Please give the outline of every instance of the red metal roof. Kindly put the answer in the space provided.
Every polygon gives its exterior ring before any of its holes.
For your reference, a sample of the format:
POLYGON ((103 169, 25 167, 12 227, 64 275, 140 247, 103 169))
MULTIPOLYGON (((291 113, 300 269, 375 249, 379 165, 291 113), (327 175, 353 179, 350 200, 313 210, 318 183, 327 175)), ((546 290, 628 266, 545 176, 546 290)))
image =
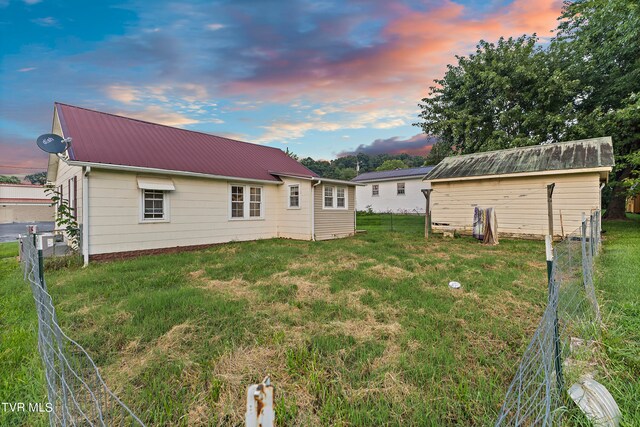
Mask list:
POLYGON ((259 180, 279 181, 270 171, 277 171, 282 173, 315 178, 317 175, 287 155, 280 149, 243 142, 208 134, 171 127, 59 103, 55 103, 64 136, 73 138, 69 155, 71 160, 86 162, 161 169, 171 171, 181 171, 259 180))

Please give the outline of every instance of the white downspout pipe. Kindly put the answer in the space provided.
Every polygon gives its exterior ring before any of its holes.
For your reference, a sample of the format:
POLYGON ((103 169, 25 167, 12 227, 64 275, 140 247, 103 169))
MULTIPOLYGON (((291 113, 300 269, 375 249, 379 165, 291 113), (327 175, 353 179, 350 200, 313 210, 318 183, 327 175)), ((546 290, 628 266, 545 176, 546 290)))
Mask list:
POLYGON ((319 180, 317 183, 312 186, 311 197, 311 233, 312 241, 315 241, 315 187, 321 184, 323 180, 319 180))
POLYGON ((82 249, 84 265, 86 267, 89 263, 89 174, 91 171, 91 166, 83 167, 83 174, 82 178, 83 182, 82 207, 82 249))

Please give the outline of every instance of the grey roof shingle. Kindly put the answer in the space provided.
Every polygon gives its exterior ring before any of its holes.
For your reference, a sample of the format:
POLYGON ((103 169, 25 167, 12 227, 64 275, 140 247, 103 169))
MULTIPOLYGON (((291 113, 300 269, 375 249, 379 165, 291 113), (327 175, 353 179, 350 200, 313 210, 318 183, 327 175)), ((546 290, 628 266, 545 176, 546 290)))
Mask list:
POLYGON ((602 167, 610 167, 614 165, 614 157, 611 137, 597 138, 540 145, 447 157, 432 170, 424 179, 428 180, 493 175, 548 171, 555 170, 578 169, 602 167))
POLYGON ((363 173, 352 179, 355 182, 360 182, 382 180, 398 178, 413 177, 424 176, 432 170, 435 166, 424 166, 422 167, 390 170, 386 171, 376 171, 363 173))

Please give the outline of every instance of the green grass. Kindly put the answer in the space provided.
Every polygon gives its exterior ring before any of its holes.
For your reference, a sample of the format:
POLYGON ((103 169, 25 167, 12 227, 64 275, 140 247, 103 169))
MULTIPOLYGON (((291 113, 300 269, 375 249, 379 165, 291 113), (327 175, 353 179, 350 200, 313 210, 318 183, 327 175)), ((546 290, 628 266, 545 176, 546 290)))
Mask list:
POLYGON ((601 381, 609 390, 617 401, 623 415, 622 426, 640 426, 640 215, 628 214, 630 221, 613 221, 605 223, 604 228, 606 241, 603 246, 603 250, 598 262, 598 287, 600 291, 601 306, 604 308, 606 328, 603 335, 603 342, 606 354, 605 369, 606 376, 601 381))
MULTIPOLYGON (((523 351, 539 321, 547 299, 543 242, 501 239, 499 247, 485 246, 470 238, 447 239, 436 237, 425 242, 419 233, 401 233, 372 228, 353 238, 321 242, 304 242, 278 239, 226 244, 203 251, 145 257, 78 268, 47 271, 47 279, 63 328, 93 356, 109 386, 149 425, 239 424, 243 421, 245 387, 269 374, 276 386, 277 421, 281 425, 492 425, 523 351), (462 282, 462 290, 450 290, 446 284, 451 280, 462 282)), ((1 390, 10 390, 10 400, 43 401, 44 396, 35 336, 36 321, 32 298, 13 259, 7 258, 0 275, 0 320, 3 326, 1 364, 15 368, 0 371, 1 390), (17 344, 7 353, 5 339, 17 344)), ((29 425, 42 421, 38 415, 11 415, 10 423, 29 425)), ((612 232, 604 250, 617 239, 612 232)))

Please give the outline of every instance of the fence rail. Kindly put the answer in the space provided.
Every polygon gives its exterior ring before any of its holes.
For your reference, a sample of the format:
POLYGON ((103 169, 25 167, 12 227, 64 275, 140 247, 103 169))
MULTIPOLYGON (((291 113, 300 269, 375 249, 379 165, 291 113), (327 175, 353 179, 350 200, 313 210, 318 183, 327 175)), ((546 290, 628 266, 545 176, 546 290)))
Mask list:
POLYGON ((51 426, 116 426, 120 425, 135 426, 144 426, 142 421, 107 387, 92 359, 82 347, 63 332, 58 323, 51 296, 47 291, 43 270, 42 245, 42 236, 35 234, 29 234, 20 238, 20 253, 25 282, 30 284, 35 302, 38 319, 38 346, 44 367, 48 398, 53 410, 49 414, 49 421, 51 426))
POLYGON ((554 247, 549 279, 549 299, 542 318, 523 356, 514 378, 508 390, 495 426, 514 425, 537 425, 548 426, 558 424, 566 408, 567 398, 566 387, 594 369, 593 343, 599 338, 601 319, 593 282, 594 259, 599 250, 601 229, 600 212, 596 211, 583 218, 581 226, 554 247))
POLYGON ((412 211, 407 211, 395 212, 391 211, 380 213, 369 213, 365 211, 357 212, 356 222, 356 226, 358 230, 379 231, 387 231, 402 232, 414 234, 419 234, 424 233, 425 221, 425 214, 412 211))

